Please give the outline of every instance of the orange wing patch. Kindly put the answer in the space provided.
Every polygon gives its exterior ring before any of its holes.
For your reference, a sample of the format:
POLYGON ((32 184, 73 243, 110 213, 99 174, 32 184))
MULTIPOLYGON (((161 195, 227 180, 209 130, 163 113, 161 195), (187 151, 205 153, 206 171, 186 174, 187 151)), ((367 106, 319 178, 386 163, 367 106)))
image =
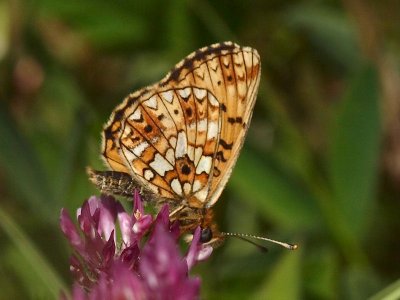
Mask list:
POLYGON ((216 202, 228 180, 241 148, 250 120, 256 97, 260 74, 260 60, 256 50, 231 43, 222 43, 203 48, 193 53, 179 63, 162 81, 128 96, 114 111, 103 132, 103 158, 111 169, 129 174, 156 194, 195 208, 210 207, 216 202))

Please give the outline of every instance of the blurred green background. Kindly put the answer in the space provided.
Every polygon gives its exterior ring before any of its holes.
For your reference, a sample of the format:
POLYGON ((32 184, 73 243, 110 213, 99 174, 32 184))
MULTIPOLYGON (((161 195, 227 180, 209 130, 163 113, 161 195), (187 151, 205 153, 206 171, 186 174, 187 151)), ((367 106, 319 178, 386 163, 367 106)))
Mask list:
POLYGON ((241 1, 181 0, 159 1, 88 1, 14 0, 0 3, 0 299, 37 298, 57 298, 60 290, 72 286, 67 263, 71 251, 59 230, 58 218, 61 207, 66 207, 72 214, 88 196, 99 193, 88 182, 85 172, 86 165, 104 169, 99 156, 100 132, 112 109, 130 92, 161 79, 174 64, 192 51, 215 42, 229 40, 258 49, 262 59, 262 77, 253 119, 243 150, 230 182, 216 206, 220 228, 225 231, 252 233, 299 244, 299 251, 291 252, 270 244, 266 255, 251 245, 232 238, 216 250, 211 258, 195 270, 202 278, 202 299, 365 299, 400 299, 400 2, 394 0, 374 1, 353 0, 335 1, 241 1))

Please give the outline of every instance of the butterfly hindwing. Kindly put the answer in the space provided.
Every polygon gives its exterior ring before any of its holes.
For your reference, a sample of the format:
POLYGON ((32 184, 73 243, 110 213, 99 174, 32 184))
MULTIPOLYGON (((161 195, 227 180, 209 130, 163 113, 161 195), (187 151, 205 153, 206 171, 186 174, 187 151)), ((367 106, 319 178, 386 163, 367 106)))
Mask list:
POLYGON ((140 184, 162 197, 178 201, 185 201, 187 205, 194 207, 209 207, 215 203, 226 183, 239 153, 251 116, 259 83, 260 61, 257 52, 250 48, 244 48, 232 43, 223 43, 200 49, 181 61, 161 82, 130 95, 114 111, 103 132, 103 157, 111 169, 129 174, 140 184))

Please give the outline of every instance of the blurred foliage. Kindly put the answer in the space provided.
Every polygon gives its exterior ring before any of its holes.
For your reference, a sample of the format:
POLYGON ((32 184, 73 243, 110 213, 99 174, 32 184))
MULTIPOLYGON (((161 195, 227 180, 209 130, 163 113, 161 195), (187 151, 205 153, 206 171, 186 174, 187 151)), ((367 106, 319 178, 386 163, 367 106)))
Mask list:
POLYGON ((241 156, 226 190, 216 206, 219 226, 225 231, 254 233, 300 244, 298 252, 289 252, 271 245, 267 256, 242 241, 230 240, 215 251, 211 260, 196 268, 202 279, 202 294, 205 299, 266 299, 398 299, 400 294, 400 117, 400 62, 400 3, 390 0, 377 2, 356 0, 332 1, 232 1, 182 0, 122 1, 88 0, 75 2, 42 0, 32 1, 12 0, 0 2, 0 276, 1 298, 54 298, 71 283, 68 267, 69 249, 58 228, 58 217, 61 206, 73 211, 90 195, 97 192, 88 182, 85 173, 86 165, 104 169, 99 158, 100 132, 111 111, 126 94, 160 79, 176 62, 195 49, 218 41, 231 40, 254 47, 260 52, 263 64, 261 85, 253 119, 241 156))

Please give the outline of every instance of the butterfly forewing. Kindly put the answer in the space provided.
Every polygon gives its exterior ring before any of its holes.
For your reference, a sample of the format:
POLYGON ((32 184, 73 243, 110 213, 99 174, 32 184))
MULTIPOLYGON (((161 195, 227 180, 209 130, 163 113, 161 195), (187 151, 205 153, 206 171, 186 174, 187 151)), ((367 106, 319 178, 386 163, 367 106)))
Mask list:
POLYGON ((180 86, 184 85, 202 87, 209 90, 211 95, 217 99, 220 109, 221 126, 220 126, 218 146, 213 155, 213 162, 212 171, 209 175, 209 190, 207 196, 207 206, 211 206, 216 202, 226 183, 239 154, 251 117, 257 94, 260 75, 260 59, 256 50, 230 43, 226 43, 204 48, 190 55, 177 66, 164 80, 167 84, 180 86))
POLYGON ((258 88, 260 69, 260 60, 256 50, 249 48, 244 48, 232 43, 222 43, 203 48, 193 53, 181 62, 159 83, 129 95, 113 113, 103 132, 103 156, 108 165, 114 170, 129 173, 138 182, 156 194, 196 208, 212 206, 217 200, 229 177, 238 156, 251 116, 258 88))

